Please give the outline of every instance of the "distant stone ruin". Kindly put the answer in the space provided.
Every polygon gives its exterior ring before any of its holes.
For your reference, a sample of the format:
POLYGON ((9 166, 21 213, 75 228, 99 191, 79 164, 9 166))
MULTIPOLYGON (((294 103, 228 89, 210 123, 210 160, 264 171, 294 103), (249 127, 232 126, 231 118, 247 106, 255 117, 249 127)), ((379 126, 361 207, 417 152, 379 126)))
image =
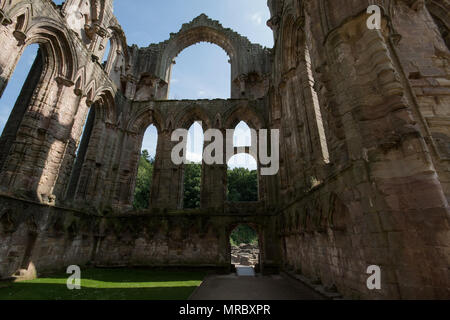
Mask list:
POLYGON ((260 251, 258 245, 246 244, 240 244, 239 246, 231 245, 231 258, 232 263, 236 266, 248 266, 255 267, 259 262, 259 257, 260 251))

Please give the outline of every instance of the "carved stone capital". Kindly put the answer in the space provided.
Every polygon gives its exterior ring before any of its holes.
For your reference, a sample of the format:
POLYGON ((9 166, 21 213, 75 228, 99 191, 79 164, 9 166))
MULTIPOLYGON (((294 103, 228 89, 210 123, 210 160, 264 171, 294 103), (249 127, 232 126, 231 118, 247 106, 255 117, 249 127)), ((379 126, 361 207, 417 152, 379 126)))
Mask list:
POLYGON ((276 30, 278 27, 281 20, 281 19, 279 15, 276 15, 267 21, 267 26, 273 30, 276 30))
POLYGON ((19 30, 15 30, 13 33, 13 35, 19 43, 19 44, 23 44, 25 41, 27 37, 27 35, 23 32, 19 30))

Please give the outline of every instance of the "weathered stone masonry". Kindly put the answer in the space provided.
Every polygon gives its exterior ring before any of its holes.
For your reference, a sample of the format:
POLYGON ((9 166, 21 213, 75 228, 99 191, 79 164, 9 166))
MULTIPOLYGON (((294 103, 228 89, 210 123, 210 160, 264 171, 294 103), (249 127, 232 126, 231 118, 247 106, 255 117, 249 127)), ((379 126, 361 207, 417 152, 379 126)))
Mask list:
POLYGON ((143 48, 127 45, 126 38, 113 13, 112 0, 67 1, 61 7, 48 0, 0 2, 0 94, 4 89, 25 47, 33 42, 41 45, 38 56, 0 140, 0 277, 27 276, 66 267, 72 264, 106 266, 199 266, 230 270, 229 233, 241 222, 256 227, 260 236, 261 270, 266 273, 284 270, 300 273, 337 289, 347 297, 368 299, 450 298, 450 240, 449 209, 450 113, 449 20, 450 4, 447 0, 412 1, 322 0, 268 0, 272 18, 267 22, 274 32, 275 48, 266 49, 203 15, 186 24, 166 41, 143 48), (239 204, 226 202, 226 165, 203 166, 201 210, 183 210, 183 166, 176 166, 170 161, 172 131, 187 127, 200 120, 204 128, 232 129, 242 120, 255 129, 281 129, 280 172, 276 177, 259 177, 259 202, 239 204), (232 78, 231 100, 167 101, 172 63, 181 50, 203 40, 220 46, 229 54, 232 78), (152 124, 158 128, 158 143, 149 210, 133 212, 132 201, 142 140, 147 127, 152 124), (382 291, 368 291, 366 268, 374 264, 382 268, 382 291), (375 2, 383 11, 381 30, 368 30, 366 8, 375 2), (84 23, 73 26, 73 5, 84 14, 84 23), (106 65, 100 65, 108 40, 112 44, 106 65))

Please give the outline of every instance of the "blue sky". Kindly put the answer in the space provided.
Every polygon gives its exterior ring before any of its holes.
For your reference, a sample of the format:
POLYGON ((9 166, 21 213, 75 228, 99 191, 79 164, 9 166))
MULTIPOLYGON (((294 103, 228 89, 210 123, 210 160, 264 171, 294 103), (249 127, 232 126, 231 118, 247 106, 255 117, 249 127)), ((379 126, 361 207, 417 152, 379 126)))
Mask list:
MULTIPOLYGON (((115 14, 125 32, 129 45, 136 44, 141 47, 145 47, 152 43, 157 43, 168 39, 171 32, 178 32, 183 23, 189 22, 203 12, 214 20, 219 20, 225 28, 231 28, 242 35, 247 37, 252 42, 268 47, 273 47, 273 35, 270 29, 266 26, 266 22, 269 18, 269 11, 266 0, 222 0, 218 1, 204 0, 168 0, 164 1, 146 0, 114 0, 115 14)), ((212 44, 202 43, 184 49, 176 59, 176 64, 173 69, 169 99, 206 99, 221 98, 225 99, 230 97, 230 67, 226 53, 219 47, 212 44)), ((36 54, 36 46, 30 46, 25 51, 8 86, 0 100, 0 131, 2 131, 36 54)), ((192 126, 198 130, 191 130, 190 145, 191 160, 197 159, 201 152, 202 133, 200 126, 192 126)), ((153 126, 146 131, 142 149, 147 149, 153 157, 156 149, 156 130, 153 126)), ((230 166, 244 166, 252 169, 256 169, 256 161, 245 156, 238 156, 239 161, 231 161, 230 166)), ((245 129, 245 125, 241 125, 240 130, 245 129)), ((54 1, 60 3, 63 1, 54 1)))

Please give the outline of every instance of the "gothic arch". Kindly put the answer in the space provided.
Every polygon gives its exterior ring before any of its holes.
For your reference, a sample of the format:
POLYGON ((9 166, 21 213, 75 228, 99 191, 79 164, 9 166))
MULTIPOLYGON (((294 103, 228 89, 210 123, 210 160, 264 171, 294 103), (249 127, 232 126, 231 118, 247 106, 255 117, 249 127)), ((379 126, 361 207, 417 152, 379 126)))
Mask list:
POLYGON ((94 78, 88 85, 87 85, 85 90, 86 94, 86 103, 88 106, 92 105, 92 104, 94 100, 94 92, 96 92, 96 82, 94 78))
POLYGON ((177 122, 176 128, 181 128, 188 129, 194 122, 198 121, 202 121, 203 130, 206 130, 212 127, 211 121, 210 117, 205 110, 200 107, 196 105, 193 105, 186 108, 179 113, 176 117, 176 124, 177 122))
POLYGON ((86 86, 86 69, 84 65, 83 67, 79 69, 75 77, 75 84, 74 91, 76 95, 81 96, 83 95, 84 90, 86 86))
POLYGON ((129 57, 128 53, 126 40, 125 35, 123 31, 119 25, 114 25, 108 28, 110 35, 109 40, 111 44, 110 49, 105 68, 106 73, 110 73, 112 69, 114 64, 117 64, 117 60, 121 54, 124 60, 124 65, 129 65, 129 57))
POLYGON ((208 18, 206 15, 203 14, 198 17, 188 24, 184 24, 180 31, 175 34, 171 34, 170 38, 167 42, 164 50, 162 54, 162 58, 160 62, 159 73, 162 75, 166 82, 169 82, 170 69, 173 61, 180 52, 190 46, 200 42, 207 42, 215 44, 222 48, 229 55, 232 66, 232 72, 238 69, 237 65, 238 61, 237 57, 238 49, 235 40, 237 34, 229 29, 225 29, 221 24, 208 18))
POLYGON ((291 70, 296 68, 298 61, 299 51, 301 47, 303 47, 301 42, 303 39, 301 24, 301 21, 294 19, 294 16, 290 15, 285 19, 283 24, 282 31, 282 41, 283 45, 282 50, 282 59, 283 63, 281 72, 284 74, 291 70))
POLYGON ((116 124, 117 115, 116 112, 115 105, 114 92, 109 88, 102 87, 98 91, 93 101, 94 101, 93 107, 97 108, 96 109, 96 118, 104 121, 110 124, 116 124))
POLYGON ((131 118, 127 127, 127 130, 138 134, 144 134, 146 130, 150 125, 154 125, 157 129, 160 134, 164 129, 164 122, 162 117, 159 111, 153 109, 151 105, 141 110, 135 115, 131 118))
POLYGON ((71 39, 67 34, 65 28, 57 22, 53 20, 41 17, 42 18, 36 18, 26 32, 26 40, 24 41, 25 45, 36 43, 43 45, 46 49, 48 54, 54 58, 55 66, 55 77, 60 77, 69 86, 73 85, 78 66, 76 51, 72 42, 67 39, 71 39))
POLYGON ((16 38, 21 38, 27 29, 32 19, 33 14, 32 5, 31 1, 22 1, 18 3, 8 5, 8 1, 4 1, 6 2, 6 7, 8 7, 7 13, 12 22, 16 25, 14 27, 15 29, 14 34, 16 38))
POLYGON ((256 110, 252 107, 248 105, 239 106, 230 111, 225 114, 223 118, 225 119, 224 124, 226 129, 234 128, 242 121, 246 122, 249 127, 253 129, 258 130, 264 128, 264 120, 260 116, 256 110))

